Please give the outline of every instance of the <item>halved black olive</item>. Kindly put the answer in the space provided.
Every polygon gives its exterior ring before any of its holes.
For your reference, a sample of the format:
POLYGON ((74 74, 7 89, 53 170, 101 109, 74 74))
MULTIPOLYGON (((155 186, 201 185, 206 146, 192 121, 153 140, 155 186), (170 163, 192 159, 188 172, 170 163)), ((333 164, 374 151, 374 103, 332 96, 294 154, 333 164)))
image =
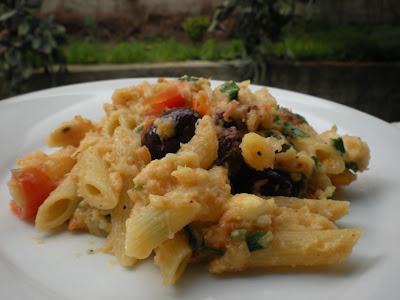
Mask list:
POLYGON ((219 135, 218 139, 219 143, 218 152, 218 157, 216 163, 218 165, 222 165, 228 169, 229 176, 234 176, 238 173, 242 166, 244 162, 242 158, 241 151, 239 147, 240 143, 241 143, 242 135, 236 127, 232 126, 232 127, 222 129, 219 135))
POLYGON ((174 153, 178 151, 181 143, 187 143, 194 135, 197 120, 201 118, 200 114, 193 110, 188 108, 176 108, 178 109, 173 109, 166 112, 161 116, 159 118, 161 122, 172 120, 174 126, 173 135, 165 138, 159 136, 157 132, 157 127, 154 123, 143 136, 142 139, 142 145, 146 145, 149 150, 153 159, 159 159, 163 157, 168 153, 174 153))
POLYGON ((232 189, 234 193, 250 193, 267 196, 299 196, 305 183, 301 180, 297 182, 292 181, 289 174, 285 172, 277 170, 268 169, 261 171, 257 171, 244 164, 237 176, 230 177, 232 189))

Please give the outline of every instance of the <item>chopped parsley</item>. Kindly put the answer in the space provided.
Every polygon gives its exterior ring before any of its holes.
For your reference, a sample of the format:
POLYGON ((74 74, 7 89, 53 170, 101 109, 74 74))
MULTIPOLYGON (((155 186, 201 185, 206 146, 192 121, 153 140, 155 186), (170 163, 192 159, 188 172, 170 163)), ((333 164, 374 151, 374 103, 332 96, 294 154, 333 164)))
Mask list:
POLYGON ((220 249, 215 248, 206 246, 203 244, 199 249, 199 253, 203 255, 221 256, 224 254, 224 251, 220 249))
POLYGON ((239 87, 234 81, 230 81, 225 83, 221 86, 221 91, 227 94, 228 95, 230 100, 238 99, 239 87))
POLYGON ((332 139, 331 138, 333 146, 339 151, 342 153, 346 153, 343 141, 341 137, 338 138, 332 139))
POLYGON ((284 124, 283 133, 288 136, 295 138, 299 137, 300 138, 305 138, 310 136, 307 133, 296 127, 290 122, 285 122, 284 124))
POLYGON ((273 123, 278 124, 280 124, 281 119, 279 115, 275 115, 274 120, 273 118, 273 123))
POLYGON ((262 132, 265 137, 273 137, 277 139, 281 139, 282 137, 279 131, 268 129, 266 129, 262 132))
POLYGON ((246 236, 247 230, 245 229, 235 229, 237 230, 233 230, 230 235, 231 240, 244 240, 246 236))
POLYGON ((144 187, 144 185, 140 183, 138 184, 137 184, 131 189, 134 191, 142 191, 144 187))
POLYGON ((291 148, 293 146, 287 143, 286 143, 282 145, 282 148, 280 152, 279 153, 285 152, 291 148))
POLYGON ((313 160, 316 168, 318 168, 320 165, 320 161, 318 157, 316 156, 311 156, 311 157, 313 160))
POLYGON ((250 252, 263 249, 267 247, 269 245, 273 238, 272 232, 268 232, 257 230, 247 234, 245 239, 246 239, 247 246, 250 252))
POLYGON ((224 254, 223 250, 211 247, 205 245, 204 240, 200 235, 197 230, 190 225, 188 225, 184 227, 184 231, 188 239, 188 242, 193 251, 200 255, 205 255, 205 256, 209 255, 214 256, 220 256, 224 254))
POLYGON ((308 124, 307 120, 301 115, 296 113, 294 113, 295 116, 304 123, 308 124))
POLYGON ((184 227, 184 232, 186 233, 188 240, 189 245, 191 246, 192 250, 195 250, 199 248, 202 243, 201 240, 201 238, 198 233, 192 226, 188 225, 184 227))
POLYGON ((350 170, 354 172, 356 172, 360 169, 358 169, 358 165, 354 162, 349 162, 345 164, 345 167, 350 170))
POLYGON ((199 80, 199 78, 197 77, 185 75, 179 78, 178 79, 178 80, 183 81, 191 82, 195 82, 199 80))
POLYGON ((139 133, 144 129, 144 125, 142 124, 140 125, 135 128, 135 132, 138 133, 139 133))

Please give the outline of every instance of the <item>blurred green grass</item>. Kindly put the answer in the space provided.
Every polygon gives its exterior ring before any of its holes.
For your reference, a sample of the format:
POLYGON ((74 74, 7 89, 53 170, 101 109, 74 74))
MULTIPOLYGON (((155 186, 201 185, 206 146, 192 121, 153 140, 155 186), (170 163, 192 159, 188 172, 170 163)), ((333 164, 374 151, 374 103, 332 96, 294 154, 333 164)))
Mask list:
MULTIPOLYGON (((400 27, 387 25, 372 27, 343 26, 330 28, 313 23, 309 24, 303 23, 285 29, 281 41, 268 45, 266 51, 269 59, 313 60, 362 61, 400 61, 400 27)), ((180 42, 173 38, 163 38, 132 40, 124 42, 108 42, 90 39, 88 40, 70 39, 68 43, 64 48, 68 64, 102 64, 149 63, 173 61, 200 60, 209 60, 213 61, 239 59, 243 57, 243 45, 240 40, 220 41, 208 39, 201 43, 185 42, 180 42)))
POLYGON ((149 63, 171 61, 200 60, 209 60, 213 61, 220 60, 230 60, 240 58, 242 54, 242 43, 237 40, 233 40, 226 42, 218 41, 210 39, 201 44, 187 43, 183 43, 171 38, 158 38, 160 39, 110 43, 98 41, 89 41, 71 40, 64 48, 68 64, 93 64, 108 63, 112 64, 135 63, 149 63))
POLYGON ((322 29, 322 27, 315 24, 296 26, 288 30, 281 41, 273 45, 270 50, 270 56, 277 58, 288 58, 296 60, 347 60, 364 61, 368 60, 373 61, 394 61, 400 59, 400 27, 385 25, 371 28, 350 26, 343 26, 339 27, 322 29))

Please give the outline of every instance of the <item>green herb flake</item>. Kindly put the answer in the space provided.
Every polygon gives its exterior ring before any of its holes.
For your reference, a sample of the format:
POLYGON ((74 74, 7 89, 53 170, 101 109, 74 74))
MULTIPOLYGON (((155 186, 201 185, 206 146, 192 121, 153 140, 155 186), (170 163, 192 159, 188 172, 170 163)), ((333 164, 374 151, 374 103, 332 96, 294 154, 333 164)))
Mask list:
POLYGON ((294 115, 300 120, 304 123, 308 124, 307 120, 301 115, 296 113, 294 115))
POLYGON ((266 137, 270 137, 274 135, 274 132, 272 130, 268 129, 267 129, 263 131, 264 136, 266 137))
POLYGON ((204 240, 199 233, 193 226, 189 225, 188 225, 184 227, 184 232, 188 238, 188 242, 193 251, 199 255, 204 256, 221 256, 225 253, 224 252, 223 250, 211 247, 205 245, 204 240))
POLYGON ((315 166, 315 168, 318 168, 320 165, 320 161, 318 157, 316 156, 311 156, 312 160, 313 159, 315 166))
POLYGON ((273 123, 278 124, 280 124, 281 119, 279 115, 275 115, 274 120, 273 118, 273 123))
POLYGON ((265 129, 262 133, 263 136, 266 137, 273 137, 277 139, 282 139, 282 136, 280 132, 276 130, 269 129, 265 129))
POLYGON ((228 95, 230 100, 233 100, 238 99, 239 87, 234 81, 230 81, 225 83, 221 86, 220 90, 228 95))
POLYGON ((343 141, 341 137, 338 138, 332 139, 331 138, 333 146, 339 151, 342 153, 346 153, 343 141))
POLYGON ((354 172, 358 172, 359 169, 357 164, 354 162, 347 162, 345 165, 346 168, 354 172))
POLYGON ((199 78, 197 77, 185 75, 179 78, 178 79, 178 80, 183 81, 191 82, 195 82, 199 80, 199 78))
POLYGON ((198 233, 191 225, 188 225, 184 227, 184 231, 187 236, 189 245, 191 246, 192 250, 194 250, 199 249, 202 243, 201 239, 198 233))
POLYGON ((206 246, 204 245, 201 246, 199 250, 200 254, 207 255, 218 256, 222 256, 224 253, 224 251, 220 249, 206 246))
POLYGON ((284 134, 293 138, 306 138, 310 136, 308 134, 297 127, 296 127, 290 122, 285 122, 283 132, 284 134))
POLYGON ((140 125, 135 128, 135 132, 138 133, 139 133, 144 129, 144 125, 142 124, 140 125))
POLYGON ((133 188, 132 190, 135 191, 142 191, 144 187, 144 185, 140 183, 138 184, 136 184, 133 188))
POLYGON ((233 230, 230 235, 231 240, 244 240, 246 236, 247 230, 245 229, 235 229, 237 230, 233 230))
POLYGON ((247 246, 250 252, 263 249, 267 247, 268 247, 273 238, 273 236, 271 232, 267 232, 258 230, 251 232, 246 235, 246 240, 247 246))
POLYGON ((280 152, 278 153, 282 153, 285 152, 291 148, 292 146, 290 144, 286 143, 282 145, 282 148, 280 152))

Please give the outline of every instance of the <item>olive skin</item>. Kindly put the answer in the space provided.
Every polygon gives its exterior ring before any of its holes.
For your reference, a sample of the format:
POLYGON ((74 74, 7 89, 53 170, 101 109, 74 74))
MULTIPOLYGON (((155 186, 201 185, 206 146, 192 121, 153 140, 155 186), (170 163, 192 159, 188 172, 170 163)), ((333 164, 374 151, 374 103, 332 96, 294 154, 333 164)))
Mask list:
POLYGON ((200 114, 193 110, 188 108, 178 108, 169 110, 159 117, 160 121, 168 120, 172 120, 174 124, 174 136, 162 139, 157 133, 157 126, 153 124, 142 137, 142 145, 146 145, 149 150, 153 159, 159 159, 163 157, 168 153, 176 153, 179 149, 181 143, 187 143, 194 136, 197 120, 201 118, 200 114))
POLYGON ((235 176, 240 170, 244 162, 241 153, 240 146, 242 135, 236 127, 232 125, 232 127, 222 129, 218 137, 219 146, 218 149, 218 157, 216 161, 216 165, 221 165, 228 169, 228 173, 230 177, 235 176))
POLYGON ((297 182, 292 181, 289 174, 285 172, 276 170, 268 169, 261 171, 257 171, 244 164, 237 176, 230 178, 232 187, 234 193, 249 193, 267 196, 286 196, 297 197, 302 191, 304 183, 302 180, 297 182))

